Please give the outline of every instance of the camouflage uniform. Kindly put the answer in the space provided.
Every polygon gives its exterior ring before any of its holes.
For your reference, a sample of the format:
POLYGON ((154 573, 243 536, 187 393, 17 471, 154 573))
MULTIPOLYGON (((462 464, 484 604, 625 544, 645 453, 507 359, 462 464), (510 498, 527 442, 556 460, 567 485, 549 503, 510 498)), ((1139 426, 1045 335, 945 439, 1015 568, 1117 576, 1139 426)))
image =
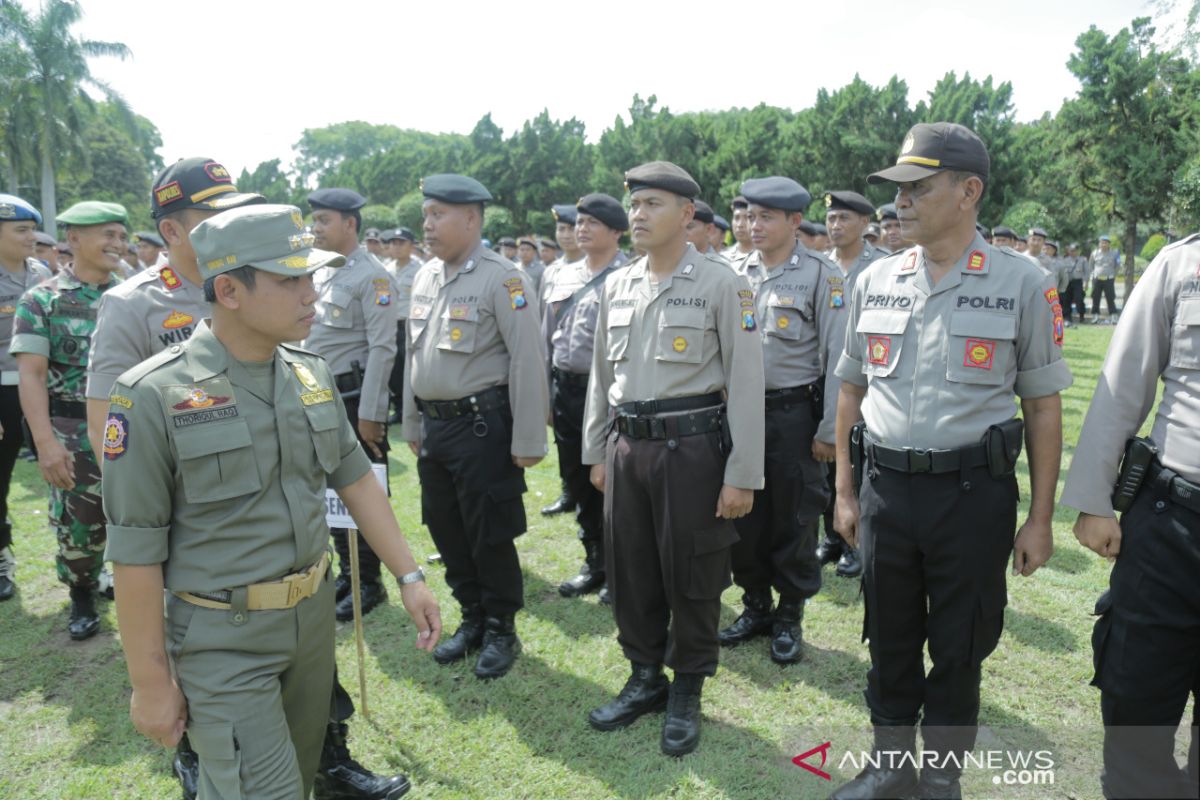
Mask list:
POLYGON ((106 530, 101 499, 100 470, 88 440, 84 391, 89 350, 101 295, 117 281, 98 286, 81 283, 70 269, 24 293, 16 312, 11 352, 40 354, 49 358, 47 383, 51 422, 56 437, 73 456, 75 488, 68 490, 50 487, 49 516, 59 544, 56 565, 59 579, 68 585, 95 586, 102 567, 106 538, 106 530))

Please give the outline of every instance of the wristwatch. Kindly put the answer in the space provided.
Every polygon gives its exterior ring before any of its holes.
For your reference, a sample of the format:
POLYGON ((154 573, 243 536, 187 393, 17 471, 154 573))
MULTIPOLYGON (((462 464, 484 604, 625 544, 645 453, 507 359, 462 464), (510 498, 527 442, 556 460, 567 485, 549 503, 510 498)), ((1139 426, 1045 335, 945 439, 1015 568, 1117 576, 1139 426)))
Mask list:
POLYGON ((398 577, 397 580, 398 584, 402 586, 418 582, 425 582, 425 574, 422 568, 418 567, 417 570, 398 577))

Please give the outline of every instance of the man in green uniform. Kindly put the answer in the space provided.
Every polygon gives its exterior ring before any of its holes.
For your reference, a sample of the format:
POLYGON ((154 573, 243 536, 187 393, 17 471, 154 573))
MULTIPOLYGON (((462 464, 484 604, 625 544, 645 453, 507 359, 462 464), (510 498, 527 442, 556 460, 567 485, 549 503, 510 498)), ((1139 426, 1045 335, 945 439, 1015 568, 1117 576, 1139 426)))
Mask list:
POLYGON ((190 235, 213 316, 186 343, 174 346, 124 373, 115 385, 104 433, 104 497, 112 521, 108 555, 115 565, 118 619, 133 689, 130 713, 137 730, 170 748, 186 729, 200 760, 200 798, 308 798, 325 736, 334 663, 334 590, 330 579, 324 494, 326 485, 336 489, 371 546, 398 577, 404 603, 419 629, 417 647, 430 650, 440 636, 440 616, 350 424, 329 366, 317 355, 282 343, 305 339, 315 318, 312 272, 345 263, 341 255, 314 249, 299 210, 292 206, 256 205, 232 209, 199 224, 190 235), (168 589, 165 632, 159 602, 168 589))
POLYGON ((68 630, 72 640, 88 639, 100 630, 95 595, 103 561, 105 523, 99 492, 100 475, 95 455, 87 439, 84 382, 90 344, 101 294, 112 286, 127 246, 127 211, 116 203, 86 202, 76 204, 57 218, 58 224, 67 228, 67 236, 76 257, 72 268, 26 292, 17 308, 10 351, 19 364, 21 405, 35 443, 40 470, 51 488, 49 515, 58 540, 57 577, 70 588, 71 603, 68 630))

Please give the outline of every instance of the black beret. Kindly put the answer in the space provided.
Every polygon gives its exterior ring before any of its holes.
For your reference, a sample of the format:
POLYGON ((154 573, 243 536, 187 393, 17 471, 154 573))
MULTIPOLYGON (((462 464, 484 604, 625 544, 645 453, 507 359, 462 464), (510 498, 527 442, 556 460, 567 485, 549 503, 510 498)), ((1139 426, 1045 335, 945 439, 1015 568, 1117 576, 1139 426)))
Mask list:
POLYGON ((825 197, 826 207, 831 210, 844 209, 869 217, 874 213, 874 206, 864 197, 856 192, 847 190, 826 192, 825 197))
POLYGON ((592 193, 580 198, 575 207, 579 213, 587 214, 597 219, 612 230, 624 232, 628 229, 628 217, 626 211, 617 199, 607 194, 601 193, 592 193))
POLYGON ((882 221, 886 219, 893 219, 898 220, 898 216, 896 207, 894 203, 888 203, 877 208, 876 215, 878 220, 882 221))
POLYGON ((371 227, 373 228, 367 228, 364 234, 364 240, 372 240, 381 241, 381 233, 379 229, 371 227))
POLYGON ((791 212, 804 212, 811 203, 812 198, 807 189, 793 179, 780 176, 773 176, 765 178, 746 180, 741 187, 741 194, 749 204, 791 212))
POLYGON ((518 246, 523 245, 528 245, 536 249, 538 246, 537 241, 532 237, 524 236, 518 238, 516 242, 518 246))
POLYGON ((1030 229, 1029 236, 1040 236, 1044 238, 1044 239, 1048 237, 1048 235, 1045 229, 1040 227, 1035 227, 1030 229))
POLYGON ((329 209, 349 213, 359 210, 366 204, 366 199, 355 191, 343 188, 318 189, 307 196, 308 204, 313 209, 329 209))
POLYGON ((828 235, 828 231, 826 226, 822 223, 814 222, 814 227, 816 230, 816 235, 828 235))
POLYGON ((714 214, 713 222, 717 227, 723 231, 728 231, 731 227, 729 222, 725 218, 718 214, 714 214))
POLYGON ((749 205, 744 196, 738 195, 733 200, 731 204, 731 209, 746 209, 749 205))
POLYGON ((380 240, 385 243, 398 240, 403 240, 415 243, 416 238, 412 231, 403 227, 387 230, 380 234, 380 240))
POLYGON ((516 241, 511 237, 503 237, 496 242, 500 246, 516 247, 517 245, 516 241))
POLYGON ((161 237, 156 233, 145 231, 139 231, 134 234, 133 238, 136 243, 145 242, 153 246, 160 248, 164 248, 165 244, 161 237))
POLYGON ((53 237, 46 233, 41 231, 35 231, 34 235, 36 244, 53 247, 57 245, 57 240, 53 237))
POLYGON ((537 240, 539 248, 551 248, 557 250, 561 249, 555 240, 549 238, 543 237, 537 240))
POLYGON ((1015 231, 1009 227, 1001 225, 993 228, 992 231, 993 237, 1005 237, 1013 239, 1017 238, 1015 231))
POLYGON ((577 215, 576 206, 568 204, 555 204, 552 208, 552 214, 557 222, 573 225, 577 222, 577 215))
POLYGON ((978 221, 975 226, 978 233, 985 238, 990 237, 987 228, 980 223, 978 221))
POLYGON ((493 198, 483 184, 471 177, 454 174, 435 174, 422 179, 420 187, 424 197, 452 204, 466 204, 491 202, 493 198))
POLYGON ((815 223, 808 220, 802 220, 799 226, 799 230, 803 233, 810 236, 816 236, 819 232, 815 223))
POLYGON ((694 202, 695 208, 694 219, 702 223, 712 223, 714 220, 714 211, 708 204, 701 200, 697 199, 694 202))
POLYGON ((638 166, 625 172, 625 187, 629 193, 648 188, 660 189, 680 195, 690 200, 695 198, 700 192, 700 187, 690 174, 677 165, 666 161, 653 161, 638 166))

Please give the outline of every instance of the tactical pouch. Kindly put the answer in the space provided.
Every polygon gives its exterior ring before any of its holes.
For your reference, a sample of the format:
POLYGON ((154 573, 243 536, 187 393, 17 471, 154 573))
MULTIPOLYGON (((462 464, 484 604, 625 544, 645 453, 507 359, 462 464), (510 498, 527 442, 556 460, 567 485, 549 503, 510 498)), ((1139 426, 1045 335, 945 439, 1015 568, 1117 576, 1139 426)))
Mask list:
POLYGON ((1010 475, 1014 472, 1022 448, 1024 424, 1022 419, 1015 417, 1004 422, 990 426, 984 436, 983 441, 986 452, 988 469, 992 478, 997 479, 1010 475))
POLYGON ((849 443, 849 453, 852 470, 852 479, 855 492, 857 494, 862 484, 865 456, 865 436, 866 424, 864 420, 859 420, 850 428, 849 443))
POLYGON ((728 457, 732 451, 733 443, 727 408, 723 408, 720 413, 720 451, 723 456, 728 457))
POLYGON ((819 423, 823 419, 824 413, 824 386, 825 378, 823 376, 810 386, 810 401, 812 404, 812 415, 815 422, 819 423))
POLYGON ((1127 443, 1112 496, 1113 511, 1124 513, 1131 508, 1152 464, 1157 456, 1157 447, 1147 438, 1130 438, 1127 443))

